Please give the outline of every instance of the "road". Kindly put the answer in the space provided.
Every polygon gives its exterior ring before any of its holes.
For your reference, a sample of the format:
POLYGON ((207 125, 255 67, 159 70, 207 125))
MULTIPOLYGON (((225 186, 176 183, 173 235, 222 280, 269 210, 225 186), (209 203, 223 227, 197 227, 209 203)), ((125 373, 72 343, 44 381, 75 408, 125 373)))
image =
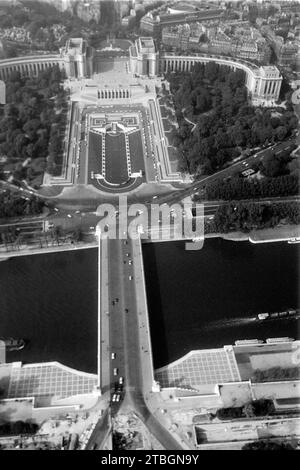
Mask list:
MULTIPOLYGON (((122 398, 126 395, 126 400, 145 424, 149 430, 161 443, 166 450, 180 450, 181 448, 177 442, 150 412, 145 402, 143 394, 143 372, 141 355, 148 352, 141 349, 140 342, 137 294, 134 279, 134 269, 132 257, 133 249, 132 240, 109 240, 109 277, 111 312, 110 336, 111 352, 116 353, 116 358, 111 360, 111 372, 112 394, 114 394, 114 384, 119 382, 119 377, 123 377, 125 386, 122 398), (114 375, 114 369, 117 369, 117 375, 114 375)), ((118 410, 121 403, 112 402, 112 417, 118 410)))
MULTIPOLYGON (((142 197, 139 198, 139 202, 154 203, 168 203, 170 204, 181 201, 186 197, 199 192, 205 188, 206 184, 221 178, 226 178, 250 168, 253 163, 258 163, 271 149, 276 156, 292 151, 296 144, 294 138, 291 138, 283 142, 278 143, 263 149, 254 154, 239 161, 222 170, 219 171, 211 175, 202 177, 198 180, 183 189, 177 189, 165 195, 159 196, 154 195, 152 198, 142 197)), ((66 201, 51 197, 49 200, 49 204, 54 206, 55 204, 63 212, 67 206, 69 211, 74 211, 72 207, 77 206, 78 209, 86 210, 87 213, 89 209, 86 202, 93 208, 98 201, 81 201, 77 199, 66 201)), ((7 182, 0 181, 0 188, 22 192, 22 196, 29 197, 34 194, 44 200, 48 200, 47 196, 42 196, 36 192, 24 187, 19 188, 19 187, 7 182)), ((79 137, 80 131, 80 127, 78 124, 77 133, 74 137, 79 137)), ((80 181, 82 183, 83 174, 87 172, 82 169, 82 173, 80 181)), ((80 122, 80 115, 78 119, 80 122)))
MULTIPOLYGON (((298 195, 296 196, 281 197, 263 198, 256 200, 252 199, 248 200, 246 199, 237 201, 240 203, 246 203, 248 202, 260 204, 285 203, 296 202, 294 201, 299 201, 300 196, 298 195)), ((213 216, 216 212, 219 206, 225 205, 233 201, 202 201, 200 202, 204 204, 204 214, 206 217, 213 216)))
MULTIPOLYGON (((67 234, 77 229, 80 230, 82 242, 91 243, 94 238, 95 228, 100 219, 96 212, 90 212, 54 210, 43 218, 39 217, 24 219, 9 223, 0 224, 0 232, 8 232, 12 229, 15 229, 17 238, 10 239, 8 235, 6 246, 7 252, 23 249, 28 244, 31 246, 35 244, 39 248, 52 246, 57 237, 51 236, 51 232, 44 232, 46 220, 50 225, 52 231, 56 227, 60 227, 63 231, 59 241, 63 242, 64 237, 63 233, 67 234)), ((175 220, 171 216, 170 221, 170 229, 164 226, 164 231, 160 222, 153 227, 149 218, 149 230, 145 231, 149 238, 156 239, 177 238, 173 227, 175 220)), ((249 202, 259 204, 286 203, 299 201, 299 196, 292 196, 282 198, 278 197, 255 200, 243 200, 243 202, 249 202)), ((228 201, 202 201, 204 208, 204 216, 209 219, 213 218, 218 208, 223 205, 228 203, 228 201)), ((147 206, 149 214, 152 212, 148 202, 147 206)), ((128 218, 128 223, 132 218, 128 218)), ((115 297, 118 297, 116 293, 115 297)))
POLYGON ((172 203, 177 202, 188 196, 190 196, 204 189, 207 183, 210 183, 218 179, 232 176, 237 173, 240 173, 245 170, 250 168, 253 163, 257 163, 271 150, 278 156, 283 153, 293 149, 295 147, 295 143, 294 139, 290 139, 290 140, 270 146, 256 153, 233 164, 226 168, 211 175, 202 177, 187 188, 175 191, 165 196, 159 196, 153 201, 148 202, 165 203, 172 203))
POLYGON ((111 424, 110 413, 107 409, 103 416, 99 420, 96 425, 89 440, 85 450, 99 450, 103 449, 103 444, 105 443, 106 439, 110 432, 111 428, 111 424))

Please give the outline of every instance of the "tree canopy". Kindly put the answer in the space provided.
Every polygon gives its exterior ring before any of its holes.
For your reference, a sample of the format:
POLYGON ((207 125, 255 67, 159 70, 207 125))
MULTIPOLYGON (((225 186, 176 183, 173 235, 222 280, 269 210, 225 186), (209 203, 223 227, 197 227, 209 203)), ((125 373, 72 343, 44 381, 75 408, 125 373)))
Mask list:
POLYGON ((275 203, 271 204, 267 203, 241 202, 232 201, 222 205, 217 208, 213 221, 206 222, 205 227, 206 233, 226 233, 236 231, 241 231, 246 233, 254 229, 273 228, 283 221, 288 224, 297 225, 300 223, 300 208, 298 202, 293 202, 275 203))
POLYGON ((9 191, 4 192, 6 193, 0 193, 0 218, 14 217, 30 215, 36 215, 40 214, 43 210, 44 206, 44 202, 40 199, 34 196, 28 197, 30 198, 21 197, 17 194, 9 191))
POLYGON ((242 450, 281 450, 279 451, 286 450, 295 450, 295 449, 291 444, 287 442, 266 440, 258 440, 245 444, 242 448, 242 450))
MULTIPOLYGON (((281 141, 287 138, 297 126, 298 121, 289 102, 286 109, 281 108, 275 112, 274 109, 254 107, 248 100, 248 94, 245 84, 245 76, 242 70, 232 71, 229 67, 221 66, 213 62, 207 64, 196 64, 191 72, 168 73, 166 77, 170 84, 170 88, 174 98, 175 109, 179 124, 175 144, 182 152, 185 163, 185 169, 194 174, 210 174, 223 168, 226 164, 239 155, 242 149, 260 146, 266 143, 281 141), (188 116, 191 121, 196 123, 196 127, 192 132, 192 127, 183 117, 188 116)), ((270 171, 275 175, 280 174, 280 161, 279 166, 270 171)))
POLYGON ((52 174, 60 174, 62 162, 62 150, 64 135, 67 119, 67 93, 63 88, 61 83, 64 77, 63 72, 56 66, 39 73, 38 77, 21 77, 20 72, 13 72, 7 84, 7 103, 4 107, 4 113, 0 121, 0 156, 7 158, 6 164, 12 172, 15 179, 20 180, 25 179, 30 182, 46 170, 52 174))
MULTIPOLYGON (((227 201, 247 199, 255 199, 273 197, 280 197, 297 195, 299 192, 299 179, 297 174, 291 174, 272 178, 268 177, 261 179, 248 179, 241 177, 234 177, 227 180, 216 180, 206 186, 206 198, 209 200, 227 200, 227 201)), ((195 200, 204 198, 201 196, 195 196, 195 200)))

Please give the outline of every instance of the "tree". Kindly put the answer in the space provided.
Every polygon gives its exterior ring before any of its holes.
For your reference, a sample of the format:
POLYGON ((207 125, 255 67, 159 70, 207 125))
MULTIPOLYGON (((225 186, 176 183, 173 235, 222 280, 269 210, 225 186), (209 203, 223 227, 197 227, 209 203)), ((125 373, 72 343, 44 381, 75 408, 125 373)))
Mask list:
POLYGON ((245 444, 242 448, 242 450, 278 450, 282 451, 283 450, 296 450, 290 443, 282 441, 260 440, 256 441, 254 441, 250 443, 245 444))
MULTIPOLYGON (((191 169, 200 169, 202 174, 204 162, 206 167, 212 172, 220 169, 222 165, 234 158, 240 148, 247 148, 283 140, 291 135, 292 131, 297 127, 297 119, 292 108, 287 105, 286 109, 280 108, 275 117, 272 109, 256 108, 248 101, 247 90, 245 86, 245 74, 241 71, 232 71, 227 67, 223 67, 211 62, 207 64, 196 64, 191 73, 184 72, 175 74, 168 74, 167 78, 170 83, 170 88, 174 98, 175 112, 179 125, 178 135, 181 141, 177 144, 184 148, 186 154, 185 158, 189 161, 191 169), (196 125, 196 129, 192 130, 192 126, 188 126, 182 115, 183 111, 196 125), (197 140, 200 146, 199 157, 195 159, 194 145, 197 140), (204 138, 210 139, 203 144, 204 138), (208 143, 210 149, 205 149, 208 143)), ((277 176, 287 173, 285 170, 286 162, 282 161, 271 164, 275 167, 270 169, 270 176, 277 176)))
POLYGON ((232 407, 228 408, 224 408, 218 409, 216 414, 217 418, 221 420, 230 419, 234 419, 241 418, 242 416, 242 408, 240 407, 232 407))
POLYGON ((288 132, 286 127, 284 126, 278 126, 276 130, 276 135, 278 140, 284 140, 284 139, 286 136, 288 132))
POLYGON ((251 418, 255 416, 255 411, 254 407, 252 403, 249 403, 243 407, 243 413, 247 418, 251 418))
POLYGON ((285 174, 287 171, 287 163, 289 159, 285 157, 281 157, 275 154, 275 153, 271 151, 263 158, 260 169, 264 175, 270 177, 274 177, 285 174))
POLYGON ((252 402, 253 409, 255 416, 266 416, 271 414, 275 412, 275 407, 273 401, 268 399, 262 399, 252 402))

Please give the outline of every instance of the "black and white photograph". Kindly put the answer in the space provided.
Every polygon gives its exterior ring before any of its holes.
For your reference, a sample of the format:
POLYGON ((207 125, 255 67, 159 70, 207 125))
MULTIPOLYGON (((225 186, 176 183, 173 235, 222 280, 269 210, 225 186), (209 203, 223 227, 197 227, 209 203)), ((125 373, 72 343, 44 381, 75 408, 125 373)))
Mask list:
POLYGON ((203 451, 285 451, 300 450, 300 125, 300 0, 0 0, 0 451, 31 451, 92 450, 93 463, 131 468, 144 465, 201 466, 203 451))

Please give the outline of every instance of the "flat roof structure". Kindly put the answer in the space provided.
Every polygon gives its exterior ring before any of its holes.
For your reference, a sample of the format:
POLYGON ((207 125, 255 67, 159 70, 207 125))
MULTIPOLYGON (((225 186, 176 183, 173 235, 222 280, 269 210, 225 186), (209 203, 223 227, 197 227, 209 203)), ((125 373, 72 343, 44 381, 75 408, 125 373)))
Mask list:
POLYGON ((297 366, 297 356, 299 349, 300 341, 292 341, 290 342, 273 343, 265 344, 267 343, 249 345, 233 346, 233 348, 240 374, 243 380, 248 380, 252 378, 256 370, 265 370, 279 367, 286 369, 297 366))
POLYGON ((74 56, 78 54, 82 54, 85 52, 85 48, 86 42, 81 38, 72 38, 68 40, 66 44, 66 53, 67 53, 74 56))
POLYGON ((212 385, 231 382, 239 382, 241 379, 232 347, 226 347, 218 349, 192 351, 178 360, 170 364, 155 371, 155 378, 159 383, 162 388, 188 388, 197 389, 204 385, 212 385))
POLYGON ((275 66, 270 65, 266 66, 261 66, 259 70, 262 77, 269 78, 278 78, 280 77, 280 73, 277 67, 275 66))
POLYGON ((137 42, 138 52, 143 53, 141 54, 148 53, 154 53, 155 51, 155 44, 153 38, 149 37, 140 37, 137 42))
POLYGON ((64 398, 77 395, 91 394, 95 391, 97 384, 97 375, 83 372, 67 367, 57 362, 51 362, 47 363, 43 363, 23 365, 20 363, 12 363, 10 373, 7 394, 7 398, 11 399, 18 398, 33 397, 52 396, 58 398, 64 398))
POLYGON ((206 21, 214 19, 220 19, 224 13, 224 9, 204 9, 196 11, 182 11, 176 12, 173 10, 171 14, 169 13, 163 13, 159 15, 153 15, 150 11, 141 19, 141 25, 142 29, 146 29, 145 26, 148 25, 153 28, 155 26, 160 28, 169 25, 173 24, 188 23, 199 21, 206 21))

